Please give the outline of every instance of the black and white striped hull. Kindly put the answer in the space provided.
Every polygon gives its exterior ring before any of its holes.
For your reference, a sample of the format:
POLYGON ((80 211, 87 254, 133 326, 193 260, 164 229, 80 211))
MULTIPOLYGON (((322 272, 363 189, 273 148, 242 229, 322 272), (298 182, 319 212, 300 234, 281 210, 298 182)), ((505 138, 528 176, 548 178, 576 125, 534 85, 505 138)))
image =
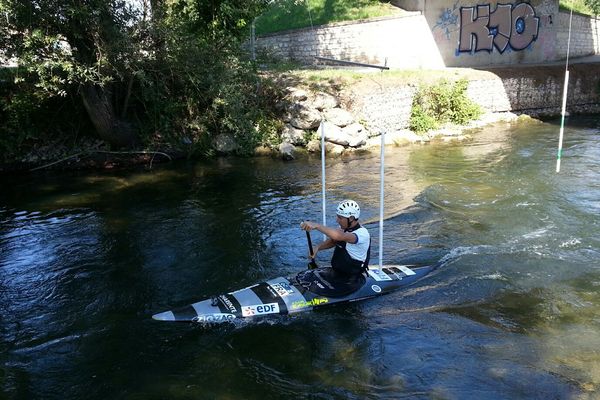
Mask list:
POLYGON ((399 266, 385 266, 382 270, 370 269, 364 284, 357 290, 347 295, 340 297, 330 297, 317 294, 309 291, 299 283, 295 277, 288 278, 280 277, 232 292, 224 294, 183 307, 153 315, 153 319, 161 321, 177 321, 207 323, 218 323, 227 322, 242 318, 254 318, 273 314, 284 315, 307 311, 320 307, 337 304, 356 301, 378 296, 409 286, 432 271, 436 267, 432 266, 399 266))

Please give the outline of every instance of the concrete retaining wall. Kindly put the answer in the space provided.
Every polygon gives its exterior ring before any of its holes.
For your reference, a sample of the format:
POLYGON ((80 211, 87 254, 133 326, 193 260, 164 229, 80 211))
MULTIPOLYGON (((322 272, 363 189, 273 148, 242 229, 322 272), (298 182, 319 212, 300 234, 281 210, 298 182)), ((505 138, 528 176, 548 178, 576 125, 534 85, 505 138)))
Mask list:
POLYGON ((339 23, 289 31, 259 37, 256 41, 257 48, 283 60, 293 60, 310 65, 316 63, 316 56, 380 65, 385 65, 395 68, 442 68, 444 65, 423 15, 417 11, 392 17, 380 18, 364 21, 339 23))

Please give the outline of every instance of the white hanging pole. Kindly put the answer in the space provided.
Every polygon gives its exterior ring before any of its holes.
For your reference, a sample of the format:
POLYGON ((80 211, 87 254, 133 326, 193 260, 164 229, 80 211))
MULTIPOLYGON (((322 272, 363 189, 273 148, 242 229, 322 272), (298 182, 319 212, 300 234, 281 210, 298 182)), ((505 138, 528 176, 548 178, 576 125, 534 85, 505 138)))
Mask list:
MULTIPOLYGON (((324 123, 322 120, 321 125, 321 156, 322 188, 322 223, 325 227, 326 225, 326 182, 325 156, 325 132, 324 123)), ((324 233, 323 240, 327 240, 327 237, 324 233)))
POLYGON ((563 143, 564 131, 564 125, 566 110, 567 91, 569 76, 569 71, 567 70, 565 74, 564 86, 562 103, 561 120, 561 124, 559 132, 559 140, 557 156, 556 169, 556 173, 560 173, 561 160, 563 143))
POLYGON ((381 270, 383 267, 383 233, 384 211, 384 185, 385 157, 385 133, 386 132, 382 131, 381 136, 381 143, 380 166, 380 212, 379 235, 379 269, 381 270))
POLYGON ((556 169, 556 173, 560 172, 561 159, 562 155, 563 140, 564 132, 564 124, 566 113, 566 106, 568 89, 569 73, 568 67, 570 47, 571 28, 572 20, 572 9, 570 15, 569 27, 568 40, 566 62, 565 75, 563 93, 562 103, 561 120, 561 124, 559 134, 559 142, 558 147, 556 169))

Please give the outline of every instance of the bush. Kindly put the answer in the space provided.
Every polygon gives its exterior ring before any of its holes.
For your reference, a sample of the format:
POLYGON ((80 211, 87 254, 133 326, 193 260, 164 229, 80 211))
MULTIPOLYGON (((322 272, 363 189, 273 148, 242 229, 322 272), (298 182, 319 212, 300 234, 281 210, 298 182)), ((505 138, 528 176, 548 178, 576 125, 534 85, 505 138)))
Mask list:
POLYGON ((278 118, 273 112, 275 103, 284 96, 282 88, 268 78, 257 73, 253 64, 236 52, 214 54, 211 47, 200 45, 171 53, 172 60, 162 60, 162 67, 172 71, 167 80, 159 67, 147 68, 144 76, 140 77, 141 87, 141 98, 137 106, 143 140, 153 148, 162 143, 188 153, 192 157, 210 156, 213 152, 211 144, 213 138, 220 134, 230 135, 238 145, 236 152, 240 155, 251 154, 257 145, 272 143, 279 129, 278 118))
POLYGON ((410 129, 415 132, 419 133, 423 133, 438 127, 438 123, 434 117, 429 115, 424 109, 422 105, 413 101, 413 105, 411 110, 410 125, 410 129))
POLYGON ((449 122, 462 125, 471 120, 478 118, 482 112, 479 106, 467 97, 466 92, 468 85, 468 80, 462 79, 454 83, 443 80, 432 86, 421 86, 414 97, 411 110, 410 124, 410 129, 418 133, 423 133, 436 128, 441 124, 449 122))
POLYGON ((16 162, 34 147, 43 145, 59 138, 69 138, 72 143, 80 132, 86 132, 91 129, 84 110, 80 104, 69 95, 64 97, 45 98, 36 94, 34 82, 25 70, 14 68, 0 68, 0 162, 16 162))

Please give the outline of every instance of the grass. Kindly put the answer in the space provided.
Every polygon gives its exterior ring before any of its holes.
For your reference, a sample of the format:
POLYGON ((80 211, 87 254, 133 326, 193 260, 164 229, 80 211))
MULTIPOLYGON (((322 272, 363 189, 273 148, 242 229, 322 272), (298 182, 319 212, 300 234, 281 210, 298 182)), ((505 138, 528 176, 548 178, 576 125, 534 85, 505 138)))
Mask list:
POLYGON ((371 70, 366 72, 354 69, 308 69, 304 67, 303 69, 291 69, 286 72, 304 80, 302 81, 317 82, 328 81, 334 79, 341 79, 349 83, 361 80, 366 79, 375 83, 394 82, 404 84, 430 84, 441 79, 457 80, 471 77, 482 76, 488 76, 489 72, 483 71, 479 71, 467 68, 442 70, 399 70, 377 71, 371 70))
POLYGON ((335 22, 364 19, 388 15, 401 12, 399 8, 395 7, 384 1, 376 0, 284 0, 276 3, 256 20, 256 34, 260 35, 285 30, 315 26, 335 22))
POLYGON ((595 14, 591 8, 587 5, 585 0, 559 0, 559 8, 563 11, 571 11, 582 14, 587 15, 594 16, 595 14))

